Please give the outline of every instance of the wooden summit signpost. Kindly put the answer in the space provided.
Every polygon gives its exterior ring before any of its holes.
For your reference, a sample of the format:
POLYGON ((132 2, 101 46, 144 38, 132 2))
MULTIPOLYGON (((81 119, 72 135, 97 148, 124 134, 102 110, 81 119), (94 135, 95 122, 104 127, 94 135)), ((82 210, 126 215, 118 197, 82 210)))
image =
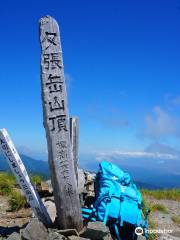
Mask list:
POLYGON ((51 16, 46 16, 40 19, 40 40, 42 52, 41 59, 41 74, 42 96, 43 105, 44 127, 45 127, 48 146, 48 158, 55 201, 59 226, 62 229, 70 229, 74 228, 79 231, 82 230, 83 225, 81 216, 80 205, 75 172, 70 138, 69 119, 67 105, 66 86, 65 86, 63 65, 62 52, 60 42, 59 28, 57 23, 51 16))

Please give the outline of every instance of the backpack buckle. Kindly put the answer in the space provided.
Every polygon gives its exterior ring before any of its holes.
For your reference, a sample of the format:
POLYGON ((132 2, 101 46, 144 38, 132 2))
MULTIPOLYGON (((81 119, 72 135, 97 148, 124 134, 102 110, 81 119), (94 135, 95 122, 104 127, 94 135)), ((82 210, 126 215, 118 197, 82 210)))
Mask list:
POLYGON ((121 195, 120 197, 120 201, 124 201, 124 196, 121 195))
POLYGON ((138 208, 141 209, 142 209, 142 206, 139 202, 138 204, 138 208))

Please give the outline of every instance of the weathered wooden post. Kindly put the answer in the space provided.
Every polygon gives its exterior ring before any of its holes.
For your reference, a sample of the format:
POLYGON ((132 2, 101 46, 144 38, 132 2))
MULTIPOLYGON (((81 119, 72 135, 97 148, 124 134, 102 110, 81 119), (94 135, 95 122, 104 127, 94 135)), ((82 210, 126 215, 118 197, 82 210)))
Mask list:
POLYGON ((79 119, 76 117, 70 117, 70 137, 72 148, 73 154, 73 158, 75 171, 77 182, 78 180, 78 156, 79 140, 79 119))
POLYGON ((28 175, 24 165, 15 147, 6 130, 1 128, 0 133, 0 148, 6 159, 12 171, 15 176, 17 181, 22 189, 25 196, 26 196, 27 200, 31 207, 34 213, 39 220, 43 222, 46 226, 51 226, 52 222, 48 213, 38 194, 31 183, 28 175))
POLYGON ((51 175, 53 189, 57 211, 59 226, 62 229, 76 228, 79 232, 83 226, 81 215, 80 205, 78 193, 71 145, 70 138, 69 120, 67 104, 66 88, 64 78, 64 74, 62 54, 60 39, 59 28, 57 23, 51 16, 46 16, 40 19, 40 40, 42 52, 41 59, 41 75, 43 108, 44 124, 47 139, 48 151, 48 159, 51 175))

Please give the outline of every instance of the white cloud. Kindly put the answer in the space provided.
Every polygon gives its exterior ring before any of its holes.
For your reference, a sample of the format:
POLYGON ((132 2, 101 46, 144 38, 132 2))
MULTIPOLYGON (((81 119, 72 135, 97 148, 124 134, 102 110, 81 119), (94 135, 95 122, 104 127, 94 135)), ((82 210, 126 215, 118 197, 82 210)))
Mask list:
POLYGON ((106 158, 107 159, 123 159, 144 158, 151 158, 167 160, 174 159, 179 159, 179 156, 175 154, 162 153, 156 152, 137 151, 127 151, 127 152, 116 150, 117 151, 113 151, 97 153, 96 159, 98 162, 101 161, 106 158))
POLYGON ((180 119, 176 117, 172 116, 168 113, 164 111, 158 106, 157 106, 153 108, 152 114, 148 114, 145 118, 145 123, 146 125, 144 129, 142 130, 141 135, 144 137, 155 140, 160 140, 166 137, 174 136, 179 137, 180 135, 180 119))
POLYGON ((180 95, 176 95, 168 93, 166 94, 165 95, 165 103, 167 108, 171 111, 176 111, 180 106, 180 95))

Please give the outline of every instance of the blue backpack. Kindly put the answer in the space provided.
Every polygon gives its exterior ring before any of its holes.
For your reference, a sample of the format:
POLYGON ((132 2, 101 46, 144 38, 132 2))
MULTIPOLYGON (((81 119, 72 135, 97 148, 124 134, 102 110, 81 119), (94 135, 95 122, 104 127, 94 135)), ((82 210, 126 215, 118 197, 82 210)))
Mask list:
POLYGON ((85 220, 96 221, 100 221, 107 225, 110 229, 116 236, 118 240, 129 239, 131 240, 136 239, 135 229, 138 227, 144 231, 146 239, 148 239, 147 233, 148 223, 148 210, 146 216, 146 220, 142 216, 142 199, 141 194, 138 190, 136 186, 131 180, 129 174, 124 172, 114 164, 104 161, 99 164, 100 169, 97 175, 96 184, 97 182, 98 188, 96 185, 96 196, 94 204, 92 209, 82 208, 82 212, 85 220))

